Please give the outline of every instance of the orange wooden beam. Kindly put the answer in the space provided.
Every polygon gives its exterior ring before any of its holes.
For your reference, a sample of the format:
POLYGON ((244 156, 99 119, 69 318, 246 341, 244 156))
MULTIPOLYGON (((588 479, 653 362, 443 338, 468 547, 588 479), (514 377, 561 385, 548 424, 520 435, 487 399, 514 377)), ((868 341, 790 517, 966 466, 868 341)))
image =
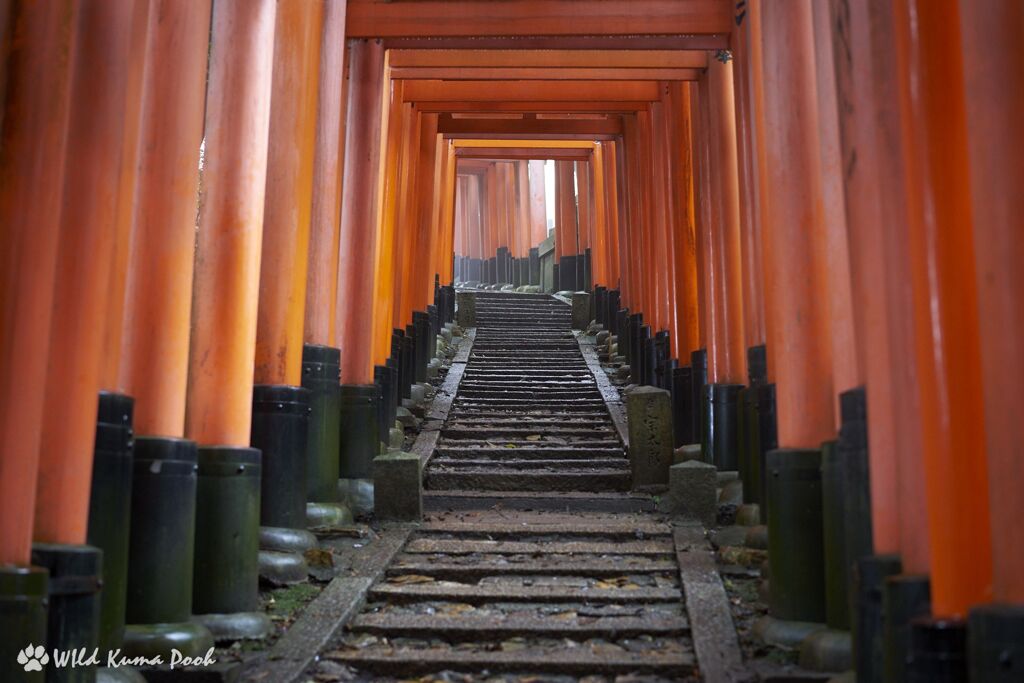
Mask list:
POLYGON ((508 0, 498 3, 482 0, 425 0, 418 2, 378 2, 374 0, 349 0, 348 36, 363 38, 396 37, 564 36, 711 35, 728 35, 732 25, 732 6, 717 0, 634 0, 625 6, 617 0, 591 0, 582 12, 578 2, 570 0, 508 0))
POLYGON ((535 117, 510 119, 464 118, 454 118, 449 114, 440 115, 439 131, 448 137, 473 137, 504 138, 513 137, 538 140, 537 136, 553 136, 562 139, 573 139, 569 136, 579 136, 588 139, 597 139, 620 135, 622 131, 621 120, 617 117, 602 119, 539 119, 535 117))
POLYGON ((624 101, 595 99, 583 100, 564 99, 547 101, 507 100, 482 101, 470 99, 456 100, 424 101, 417 102, 417 110, 424 113, 482 113, 486 114, 507 113, 584 113, 588 114, 633 113, 646 109, 650 102, 645 100, 624 101))
POLYGON ((695 80, 702 70, 693 68, 660 68, 558 67, 554 68, 540 67, 499 67, 455 66, 451 67, 405 67, 393 69, 391 78, 410 80, 477 81, 513 81, 517 80, 564 81, 658 81, 695 80))
POLYGON ((419 103, 468 101, 473 102, 506 102, 525 101, 532 102, 593 101, 621 102, 652 101, 658 98, 658 83, 654 81, 609 81, 605 80, 531 81, 512 81, 495 88, 493 82, 485 80, 446 81, 442 80, 414 80, 406 83, 403 93, 404 101, 419 103))
POLYGON ((531 50, 523 49, 505 50, 465 49, 455 50, 433 49, 392 49, 389 54, 390 63, 394 69, 409 67, 463 67, 480 68, 484 67, 549 68, 652 68, 701 69, 707 67, 707 52, 703 50, 571 50, 567 49, 531 50))

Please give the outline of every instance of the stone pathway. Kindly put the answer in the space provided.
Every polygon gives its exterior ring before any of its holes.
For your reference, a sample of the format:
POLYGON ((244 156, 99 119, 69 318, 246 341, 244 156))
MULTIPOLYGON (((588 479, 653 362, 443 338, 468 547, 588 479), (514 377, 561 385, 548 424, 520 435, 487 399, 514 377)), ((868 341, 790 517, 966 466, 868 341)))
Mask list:
POLYGON ((630 487, 630 472, 623 445, 614 428, 592 372, 587 365, 570 328, 570 307, 548 295, 481 293, 476 294, 476 336, 453 407, 426 472, 425 486, 428 491, 627 491, 630 487))
POLYGON ((479 293, 476 304, 477 328, 464 373, 424 475, 428 494, 487 494, 500 500, 484 509, 429 513, 367 592, 366 602, 310 673, 322 681, 475 681, 660 683, 664 681, 731 681, 740 656, 726 601, 702 527, 676 526, 662 515, 619 507, 578 508, 575 504, 589 497, 629 502, 630 471, 623 444, 601 391, 593 373, 597 363, 587 361, 569 327, 569 307, 550 296, 479 293), (696 600, 703 606, 695 622, 686 611, 696 600))

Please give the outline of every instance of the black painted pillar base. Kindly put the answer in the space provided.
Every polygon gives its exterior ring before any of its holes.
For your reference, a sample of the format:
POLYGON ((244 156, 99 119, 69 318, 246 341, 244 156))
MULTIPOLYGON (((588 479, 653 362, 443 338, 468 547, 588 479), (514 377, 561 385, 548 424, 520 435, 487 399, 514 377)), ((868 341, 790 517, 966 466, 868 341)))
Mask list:
POLYGON ((968 664, 970 680, 991 683, 1013 683, 1024 680, 1024 605, 990 604, 973 608, 968 615, 968 664))
POLYGON ((739 467, 739 424, 740 412, 739 395, 744 386, 740 384, 715 384, 706 385, 702 408, 704 412, 702 448, 705 461, 715 465, 719 471, 737 471, 739 467))
POLYGON ((768 495, 768 480, 769 476, 767 463, 768 453, 777 447, 777 431, 775 389, 774 383, 757 386, 757 413, 758 467, 761 479, 759 508, 761 521, 766 524, 770 518, 770 513, 768 495))
POLYGON ((172 647, 187 656, 201 655, 213 646, 213 637, 206 628, 190 621, 192 609, 198 459, 197 444, 185 439, 145 436, 136 439, 133 472, 126 620, 123 653, 130 657, 159 655, 168 662, 172 647))
MULTIPOLYGON (((100 610, 99 594, 102 578, 102 551, 92 546, 36 543, 32 549, 32 563, 49 571, 46 647, 52 652, 55 648, 63 652, 82 649, 89 654, 98 647, 100 610)), ((57 668, 52 661, 46 672, 46 681, 66 683, 92 683, 96 676, 96 666, 57 668)), ((5 633, 8 638, 15 634, 5 633)))
POLYGON ((132 489, 134 436, 132 419, 134 400, 123 394, 100 392, 92 474, 87 535, 87 543, 103 551, 103 589, 100 594, 100 611, 99 646, 103 652, 120 648, 122 644, 125 620, 132 489))
POLYGON ((309 409, 307 444, 306 491, 308 502, 333 503, 337 498, 337 480, 339 476, 340 429, 340 349, 321 345, 305 344, 303 349, 302 386, 309 391, 309 409))
POLYGON ((261 638, 269 633, 271 626, 269 618, 259 607, 258 591, 259 575, 261 454, 254 448, 205 446, 199 448, 199 475, 197 491, 197 516, 193 586, 193 610, 196 620, 208 627, 217 642, 251 638, 261 638))
POLYGON ((303 388, 287 385, 255 385, 253 392, 253 407, 251 445, 262 452, 261 514, 260 520, 261 526, 306 529, 307 477, 307 456, 311 391, 303 388))
MULTIPOLYGON (((341 385, 341 412, 340 429, 341 435, 339 487, 353 515, 366 514, 373 511, 373 494, 372 467, 373 459, 380 454, 382 438, 387 438, 387 433, 380 433, 378 425, 378 405, 381 398, 379 389, 375 384, 361 385, 341 385)), ((396 403, 398 399, 398 387, 392 384, 396 403)))
POLYGON ((693 443, 704 443, 705 436, 704 422, 702 418, 704 413, 703 406, 706 394, 705 386, 708 384, 707 349, 699 349, 691 353, 691 363, 693 399, 693 424, 692 429, 693 443))
POLYGON ((883 585, 883 680, 887 683, 903 683, 907 681, 907 664, 910 651, 910 626, 912 621, 920 617, 929 615, 931 610, 930 585, 928 576, 900 574, 886 579, 883 585))
POLYGON ((46 652, 47 630, 48 572, 41 567, 4 565, 0 567, 0 635, 0 681, 24 681, 40 683, 44 680, 44 671, 26 672, 23 665, 17 662, 18 655, 29 645, 33 646, 32 656, 40 646, 46 652))
POLYGON ((907 683, 968 683, 967 656, 967 621, 960 619, 923 617, 913 620, 910 627, 910 642, 907 665, 907 683))
POLYGON ((898 575, 902 570, 900 558, 895 555, 872 555, 859 558, 856 562, 854 572, 854 602, 851 606, 854 662, 858 683, 885 683, 884 670, 883 596, 885 581, 890 577, 898 575))
POLYGON ((770 596, 769 606, 771 616, 780 620, 821 623, 825 621, 825 598, 821 484, 821 451, 817 449, 777 449, 768 453, 768 497, 771 514, 768 521, 770 596))
POLYGON ((694 442, 693 431, 693 411, 692 368, 688 366, 676 368, 672 371, 672 396, 674 447, 677 448, 694 442))

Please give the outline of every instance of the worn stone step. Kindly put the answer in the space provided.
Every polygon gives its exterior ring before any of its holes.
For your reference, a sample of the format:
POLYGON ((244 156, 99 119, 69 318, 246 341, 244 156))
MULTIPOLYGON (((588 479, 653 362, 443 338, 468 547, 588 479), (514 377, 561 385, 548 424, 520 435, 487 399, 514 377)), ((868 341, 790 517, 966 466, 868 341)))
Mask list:
POLYGON ((549 425, 542 427, 531 425, 520 427, 515 427, 503 425, 459 426, 446 427, 442 428, 442 436, 447 439, 491 439, 505 437, 549 436, 554 437, 580 437, 603 436, 616 433, 611 424, 599 426, 569 426, 557 427, 549 425))
POLYGON ((558 447, 531 447, 527 446, 512 448, 502 447, 500 442, 495 443, 495 447, 489 448, 481 444, 477 445, 457 446, 450 442, 438 445, 435 457, 436 461, 477 459, 501 461, 513 456, 517 459, 539 459, 584 460, 596 457, 601 459, 616 458, 625 458, 625 452, 621 445, 605 443, 605 445, 597 447, 591 446, 578 448, 558 447))
POLYGON ((679 589, 674 587, 644 587, 628 589, 618 588, 581 588, 544 585, 477 585, 448 582, 394 584, 382 583, 375 586, 369 591, 374 599, 396 601, 434 600, 438 599, 459 601, 474 604, 499 601, 506 602, 571 602, 592 603, 624 603, 671 602, 681 600, 682 596, 679 589))
POLYGON ((468 565, 455 563, 399 561, 388 570, 389 575, 407 573, 459 581, 470 581, 497 575, 519 575, 544 574, 553 576, 576 575, 607 577, 619 576, 624 573, 662 573, 675 571, 676 565, 672 560, 651 560, 639 557, 635 563, 615 562, 603 559, 591 560, 582 560, 573 555, 551 555, 539 560, 520 563, 480 562, 468 565))
POLYGON ((543 542, 492 540, 444 540, 425 538, 417 538, 409 541, 405 549, 406 553, 472 554, 476 553, 499 554, 593 554, 664 555, 673 556, 676 551, 671 541, 665 539, 605 541, 547 540, 543 542))
MULTIPOLYGON (((464 468, 488 468, 498 466, 526 471, 543 470, 558 472, 570 467, 581 470, 604 470, 628 469, 630 463, 622 456, 615 458, 573 459, 529 458, 508 458, 503 460, 489 459, 476 459, 440 458, 431 462, 437 466, 457 470, 464 468)), ((515 449, 506 449, 510 453, 516 453, 515 449)))
POLYGON ((631 474, 627 464, 623 469, 591 470, 576 470, 525 472, 509 468, 498 468, 454 471, 450 469, 442 469, 431 465, 426 476, 426 487, 434 490, 449 489, 507 491, 625 491, 631 488, 631 474))
POLYGON ((418 529, 418 533, 440 533, 459 534, 470 533, 501 537, 529 534, 552 534, 582 536, 598 536, 608 538, 641 538, 647 536, 671 536, 672 528, 669 524, 658 522, 632 522, 624 523, 609 521, 590 523, 586 521, 567 523, 563 521, 532 523, 527 526, 514 523, 431 521, 425 523, 418 529))
POLYGON ((597 617, 581 622, 556 616, 548 618, 529 618, 510 616, 501 619, 458 616, 448 617, 433 615, 394 615, 372 613, 359 615, 350 625, 350 629, 393 637, 397 636, 467 640, 477 642, 487 639, 500 639, 518 637, 619 638, 642 635, 686 635, 689 630, 689 622, 683 617, 642 618, 632 617, 597 617))

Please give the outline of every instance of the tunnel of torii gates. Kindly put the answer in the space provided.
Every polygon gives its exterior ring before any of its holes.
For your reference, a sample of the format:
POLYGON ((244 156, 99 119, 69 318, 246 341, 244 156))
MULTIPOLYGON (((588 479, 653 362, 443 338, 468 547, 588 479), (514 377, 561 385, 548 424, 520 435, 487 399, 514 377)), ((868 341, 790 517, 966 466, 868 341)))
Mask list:
MULTIPOLYGON (((740 472, 769 529, 769 557, 835 552, 805 511, 766 496, 767 479, 825 471, 823 506, 840 496, 841 557, 868 583, 896 575, 894 605, 930 617, 913 627, 956 643, 966 627, 972 660, 1019 677, 1024 614, 1024 425, 1016 395, 1024 384, 1024 228, 1024 5, 1016 0, 870 0, 860 1, 550 0, 384 2, 373 0, 2 0, 0 191, 0 613, 4 672, 24 642, 43 642, 48 603, 51 638, 86 638, 76 605, 105 553, 101 640, 133 651, 166 631, 199 642, 205 629, 188 615, 252 611, 255 599, 253 515, 246 486, 263 490, 260 523, 285 544, 303 542, 306 502, 335 503, 336 479, 365 480, 398 399, 421 377, 437 332, 454 317, 456 262, 460 281, 542 286, 542 249, 554 263, 544 289, 592 290, 593 318, 616 337, 634 380, 671 390, 678 442, 702 442, 706 459, 740 472), (546 243, 542 160, 556 162, 555 244, 546 243), (342 424, 335 438, 304 431, 319 416, 342 424), (241 534, 251 545, 217 542, 241 534)), ((821 622, 814 600, 779 599, 776 617, 821 622)), ((872 598, 868 588, 851 603, 861 616, 872 598)))

